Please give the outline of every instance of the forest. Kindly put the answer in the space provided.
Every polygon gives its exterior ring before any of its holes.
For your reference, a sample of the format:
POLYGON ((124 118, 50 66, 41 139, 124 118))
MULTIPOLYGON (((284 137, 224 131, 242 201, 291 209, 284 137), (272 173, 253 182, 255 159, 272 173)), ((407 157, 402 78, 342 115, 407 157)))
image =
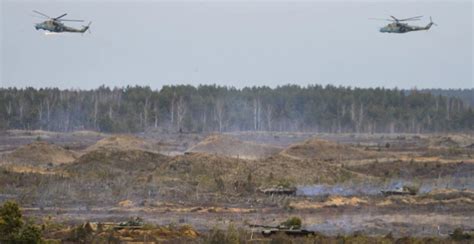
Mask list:
MULTIPOLYGON (((187 133, 243 131, 287 131, 341 133, 417 133, 440 132, 462 132, 474 130, 474 114, 473 107, 465 97, 443 95, 443 90, 425 91, 376 88, 360 88, 313 85, 306 86, 290 85, 274 87, 248 87, 241 89, 231 87, 212 85, 191 86, 187 85, 164 86, 159 90, 141 86, 114 88, 103 86, 93 90, 83 90, 48 88, 41 89, 29 88, 0 88, 0 129, 35 129, 57 131, 92 130, 104 132, 142 132, 151 130, 187 133)), ((466 89, 459 94, 473 94, 474 89, 466 89)))

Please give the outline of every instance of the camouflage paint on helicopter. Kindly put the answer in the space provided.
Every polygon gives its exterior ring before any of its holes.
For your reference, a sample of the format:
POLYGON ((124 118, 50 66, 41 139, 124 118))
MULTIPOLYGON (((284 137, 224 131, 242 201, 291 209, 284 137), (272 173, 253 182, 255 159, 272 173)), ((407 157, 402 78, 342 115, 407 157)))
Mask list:
POLYGON ((91 22, 86 26, 81 27, 83 28, 78 29, 64 25, 61 21, 83 22, 83 20, 79 20, 61 19, 63 17, 67 15, 66 13, 58 17, 54 18, 49 17, 49 16, 38 11, 33 10, 33 13, 34 12, 49 19, 45 21, 37 24, 36 23, 35 28, 36 30, 40 30, 40 29, 51 32, 74 32, 83 33, 87 31, 89 29, 91 22))
POLYGON ((397 33, 401 34, 414 31, 429 30, 434 23, 433 24, 432 20, 430 16, 430 22, 427 26, 423 27, 417 26, 411 26, 401 22, 408 21, 416 21, 423 16, 419 16, 405 19, 398 19, 393 16, 389 16, 393 19, 381 19, 383 20, 390 21, 394 22, 380 28, 380 32, 385 33, 397 33))

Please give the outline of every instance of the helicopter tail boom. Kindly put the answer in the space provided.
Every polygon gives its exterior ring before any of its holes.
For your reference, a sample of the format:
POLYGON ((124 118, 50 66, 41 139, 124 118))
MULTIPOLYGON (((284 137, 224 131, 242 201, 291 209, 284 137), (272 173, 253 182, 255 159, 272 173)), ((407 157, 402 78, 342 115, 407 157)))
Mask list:
POLYGON ((88 30, 89 30, 90 26, 92 22, 88 22, 90 23, 86 26, 84 26, 77 32, 84 33, 88 30))

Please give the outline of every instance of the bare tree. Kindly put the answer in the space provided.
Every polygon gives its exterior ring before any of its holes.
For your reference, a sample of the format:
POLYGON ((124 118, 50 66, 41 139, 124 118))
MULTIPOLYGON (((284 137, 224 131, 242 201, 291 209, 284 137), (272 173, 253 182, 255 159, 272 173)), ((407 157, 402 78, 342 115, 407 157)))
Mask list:
POLYGON ((148 95, 145 97, 145 101, 143 107, 143 113, 144 119, 143 124, 143 128, 146 128, 148 125, 148 117, 149 103, 150 95, 148 95))
POLYGON ((253 115, 254 119, 254 130, 256 131, 260 129, 260 119, 261 101, 259 96, 258 96, 253 99, 253 105, 254 111, 253 115))
POLYGON ((187 107, 184 99, 183 96, 180 96, 177 103, 177 126, 179 131, 183 130, 182 129, 182 122, 187 111, 187 107))
POLYGON ((225 103, 223 98, 221 97, 219 97, 215 99, 215 116, 218 122, 218 126, 219 132, 222 132, 223 127, 223 123, 225 108, 225 103))
POLYGON ((273 115, 274 111, 273 107, 269 102, 268 104, 267 102, 265 111, 267 126, 267 130, 270 131, 272 130, 273 115))
POLYGON ((155 101, 153 108, 154 110, 154 128, 158 128, 158 121, 159 109, 159 105, 158 101, 155 101))

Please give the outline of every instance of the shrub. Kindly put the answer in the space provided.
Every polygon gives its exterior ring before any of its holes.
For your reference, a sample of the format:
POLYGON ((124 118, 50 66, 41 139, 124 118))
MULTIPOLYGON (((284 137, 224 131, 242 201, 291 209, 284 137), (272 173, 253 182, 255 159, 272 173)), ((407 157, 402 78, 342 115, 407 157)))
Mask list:
POLYGON ((7 201, 0 208, 0 243, 40 243, 42 242, 40 230, 35 226, 29 223, 24 223, 20 209, 17 203, 11 201, 7 201))
POLYGON ((40 230, 36 227, 32 225, 25 225, 24 228, 21 229, 16 239, 16 242, 25 243, 41 243, 41 234, 40 230))
POLYGON ((241 230, 240 231, 236 229, 233 225, 229 225, 227 230, 222 230, 215 228, 212 229, 208 236, 205 240, 204 243, 209 244, 234 244, 245 243, 246 237, 245 239, 246 232, 241 230))
POLYGON ((226 236, 224 232, 224 231, 214 228, 209 234, 209 235, 205 243, 210 244, 217 244, 226 243, 226 236))
POLYGON ((452 239, 458 241, 467 240, 472 238, 470 234, 464 233, 464 232, 462 228, 456 228, 450 236, 452 239))
POLYGON ((20 231, 23 225, 22 216, 21 212, 17 203, 11 201, 7 201, 0 209, 0 235, 3 240, 7 241, 11 240, 13 241, 20 231))
POLYGON ((302 224, 302 222, 300 218, 296 217, 292 217, 290 218, 280 224, 285 226, 287 227, 300 228, 301 228, 302 224))

